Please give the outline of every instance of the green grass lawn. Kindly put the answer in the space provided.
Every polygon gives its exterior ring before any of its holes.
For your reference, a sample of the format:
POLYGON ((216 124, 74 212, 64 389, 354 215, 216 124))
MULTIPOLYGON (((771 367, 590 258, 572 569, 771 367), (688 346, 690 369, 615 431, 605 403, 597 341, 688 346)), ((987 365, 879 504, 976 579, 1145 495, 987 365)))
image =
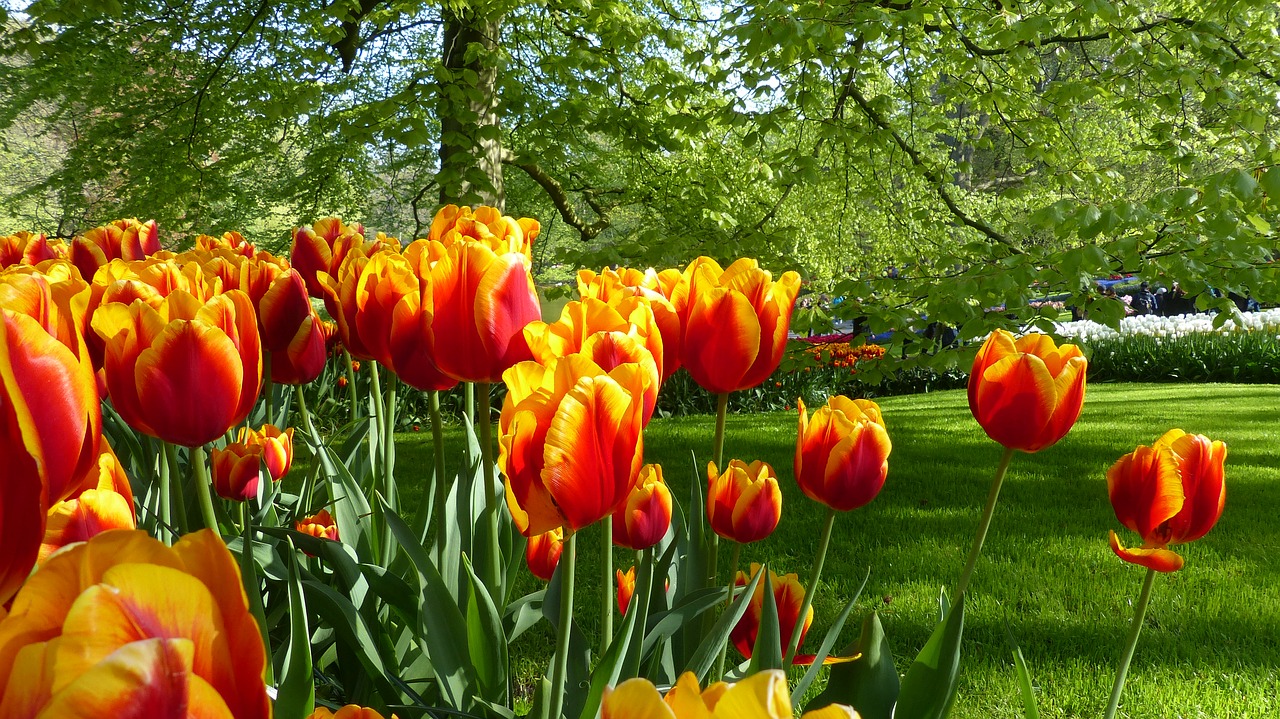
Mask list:
MULTIPOLYGON (((1166 385, 1120 384, 1091 386, 1080 422, 1057 447, 1014 458, 974 580, 967 615, 960 693, 953 718, 1021 717, 1007 635, 1016 638, 1032 670, 1043 717, 1101 716, 1145 569, 1121 562, 1107 547, 1108 529, 1122 530, 1107 500, 1105 471, 1119 456, 1175 427, 1227 442, 1227 508, 1216 528, 1206 538, 1178 550, 1187 560, 1181 572, 1158 576, 1120 714, 1129 717, 1280 717, 1280 567, 1274 559, 1280 547, 1280 464, 1275 455, 1280 387, 1263 385, 1166 385)), ((878 609, 903 672, 935 622, 939 587, 954 585, 962 568, 1001 448, 988 439, 970 416, 963 391, 885 399, 881 404, 894 446, 887 485, 873 504, 837 519, 808 646, 815 648, 831 620, 871 568, 858 613, 878 609)), ((729 416, 725 456, 769 461, 777 469, 784 493, 783 521, 772 538, 744 549, 742 562, 767 561, 777 570, 795 572, 806 582, 826 509, 807 499, 794 484, 792 466, 797 417, 793 412, 729 416)), ((646 461, 661 463, 678 502, 686 504, 696 451, 701 475, 711 448, 712 416, 654 420, 646 432, 646 461)), ((578 613, 589 632, 599 603, 598 539, 590 532, 580 540, 578 613)), ((426 471, 432 459, 428 432, 398 436, 398 477, 409 495, 415 470, 426 471)), ((516 673, 536 677, 550 653, 550 634, 530 633, 511 650, 516 673)), ((856 637, 859 620, 851 618, 840 645, 856 637)))

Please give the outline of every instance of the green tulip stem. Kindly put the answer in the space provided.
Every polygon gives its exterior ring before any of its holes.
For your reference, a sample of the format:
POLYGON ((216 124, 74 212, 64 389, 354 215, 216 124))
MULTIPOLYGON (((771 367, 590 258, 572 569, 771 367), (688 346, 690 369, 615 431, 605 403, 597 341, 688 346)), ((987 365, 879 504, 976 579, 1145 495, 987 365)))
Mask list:
POLYGON ((561 719, 567 679, 568 652, 572 621, 575 575, 576 549, 576 534, 570 531, 564 540, 562 555, 560 559, 562 569, 559 620, 557 627, 557 641, 551 681, 552 693, 549 715, 550 719, 561 719))
POLYGON ((463 382, 464 392, 464 396, 463 411, 466 423, 473 426, 475 421, 475 413, 474 409, 475 403, 475 383, 469 382, 463 382))
POLYGON ((981 552, 992 518, 1002 484, 1015 451, 1011 448, 1006 448, 1001 459, 992 483, 977 533, 966 564, 957 587, 956 597, 952 602, 957 601, 966 591, 976 564, 981 552))
POLYGON ((383 404, 384 400, 379 371, 377 363, 369 361, 371 402, 370 403, 370 416, 371 424, 367 439, 369 448, 371 469, 374 477, 385 476, 379 474, 379 465, 382 459, 378 452, 378 443, 384 439, 382 435, 385 429, 383 422, 383 404))
POLYGON ((388 372, 387 389, 385 395, 386 403, 381 410, 384 418, 382 437, 384 485, 384 494, 387 501, 393 503, 392 506, 399 506, 396 502, 397 489, 394 478, 395 454, 395 432, 398 379, 393 373, 388 372))
POLYGON ((440 407, 440 392, 434 389, 430 394, 430 405, 434 454, 434 476, 430 487, 424 487, 418 515, 419 526, 423 529, 421 535, 425 541, 428 509, 428 504, 434 495, 434 501, 431 510, 436 536, 438 566, 443 567, 446 514, 446 490, 443 428, 440 407))
POLYGON ((262 353, 263 360, 262 367, 262 392, 265 403, 265 407, 266 423, 275 425, 275 421, 273 415, 273 382, 271 377, 272 367, 272 353, 264 350, 262 353))
MULTIPOLYGON (((784 668, 791 666, 799 648, 801 633, 805 620, 813 604, 813 600, 817 593, 818 585, 828 550, 837 511, 831 507, 828 513, 817 553, 817 556, 796 622, 792 628, 783 664, 784 668)), ((762 581, 769 582, 767 575, 762 581)), ((787 628, 783 627, 784 633, 787 628)))
POLYGON ((616 581, 614 573, 612 535, 613 516, 607 516, 599 523, 602 529, 601 538, 601 548, 602 588, 600 654, 604 656, 612 640, 613 631, 614 595, 608 589, 614 586, 616 581))
POLYGON ((163 443, 166 460, 169 470, 167 481, 172 483, 172 502, 169 515, 179 534, 185 534, 188 530, 184 492, 180 473, 176 446, 167 442, 163 443))
MULTIPOLYGON (((727 413, 728 393, 719 393, 717 397, 717 413, 715 429, 713 457, 718 471, 724 472, 723 460, 726 417, 727 413)), ((709 553, 707 559, 707 577, 705 586, 715 586, 718 575, 718 535, 710 533, 709 553)), ((704 633, 710 626, 711 618, 709 614, 705 618, 704 633)))
MULTIPOLYGON (((736 585, 736 576, 739 564, 742 544, 738 542, 734 542, 728 582, 728 596, 726 602, 726 612, 728 606, 732 604, 736 585)), ((723 679, 728 650, 729 642, 724 642, 721 647, 713 680, 717 681, 723 679)))
POLYGON ((311 438, 318 443, 320 439, 316 433, 306 401, 302 385, 295 385, 295 397, 298 405, 298 409, 303 425, 304 429, 311 438))
POLYGON ((206 452, 203 444, 190 448, 190 457, 192 477, 196 490, 204 526, 219 533, 219 530, 213 503, 206 463, 206 452))
POLYGON ((168 456, 168 443, 161 442, 164 449, 165 458, 159 463, 159 481, 158 504, 156 514, 156 525, 155 530, 158 538, 165 542, 165 544, 171 546, 173 542, 173 529, 170 494, 172 481, 171 473, 175 468, 168 456))
MULTIPOLYGON (((491 384, 487 381, 478 383, 479 397, 478 419, 480 428, 481 458, 485 483, 484 494, 486 501, 484 512, 487 519, 485 529, 488 533, 489 547, 499 547, 499 513, 503 502, 501 490, 495 491, 495 461, 493 453, 493 446, 490 395, 491 384)), ((500 590, 501 568, 496 565, 489 568, 491 576, 486 578, 489 589, 496 594, 500 590)))
POLYGON ((1135 614, 1130 627, 1127 644, 1121 659, 1116 678, 1104 719, 1114 719, 1118 709, 1120 699, 1126 680, 1128 670, 1135 651, 1149 601, 1156 570, 1148 569, 1135 610, 1135 614))
POLYGON ((355 373, 353 367, 353 360, 349 352, 344 347, 343 354, 345 362, 345 372, 348 382, 348 390, 350 405, 350 417, 353 424, 359 419, 359 409, 355 378, 355 373))

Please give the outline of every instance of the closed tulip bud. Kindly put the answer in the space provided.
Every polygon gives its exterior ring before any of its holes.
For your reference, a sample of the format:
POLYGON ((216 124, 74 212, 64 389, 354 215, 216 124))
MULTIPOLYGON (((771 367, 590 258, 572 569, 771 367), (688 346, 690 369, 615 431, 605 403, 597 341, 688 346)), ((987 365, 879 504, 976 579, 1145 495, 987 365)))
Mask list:
POLYGON ((788 271, 777 281, 754 260, 742 258, 723 271, 715 261, 704 257, 694 261, 685 272, 688 282, 682 351, 683 364, 697 383, 709 392, 720 394, 756 387, 777 369, 784 354, 793 307, 800 287, 799 275, 788 271))
POLYGON ((311 303, 302 277, 296 270, 288 269, 276 273, 260 296, 254 297, 264 352, 271 352, 271 378, 274 383, 296 385, 305 384, 317 378, 323 370, 326 357, 326 338, 320 317, 311 303))
POLYGON ((202 301, 184 290, 175 290, 154 307, 138 299, 128 305, 106 301, 94 314, 91 325, 106 344, 105 377, 114 408, 126 422, 139 431, 174 444, 192 447, 212 442, 247 417, 261 390, 262 358, 255 314, 250 298, 238 289, 202 301))
MULTIPOLYGON (((792 719, 794 715, 786 675, 782 670, 763 670, 732 684, 719 680, 702 691, 693 672, 685 672, 664 697, 649 680, 642 678, 630 679, 613 688, 606 687, 602 698, 601 719, 792 719)), ((801 719, 859 719, 859 713, 847 705, 832 704, 821 709, 804 713, 801 719)))
POLYGON ((1055 444, 1070 430, 1080 415, 1085 394, 1087 361, 1078 347, 1068 344, 1057 346, 1049 336, 1034 333, 1018 338, 1003 330, 994 330, 975 357, 968 385, 968 398, 971 411, 988 436, 1008 449, 1035 452, 1055 444))
POLYGON ((624 502, 614 513, 612 525, 612 536, 614 544, 636 550, 647 549, 657 544, 666 534, 671 524, 672 508, 672 499, 668 486, 663 482, 661 465, 649 464, 642 467, 636 486, 627 496, 624 502))
POLYGON ((327 509, 323 509, 315 514, 303 518, 295 523, 295 528, 298 532, 319 538, 339 541, 339 532, 335 521, 327 509))
POLYGON ((508 390, 499 421, 499 466, 505 478, 507 505, 519 530, 528 537, 561 527, 576 531, 612 514, 636 484, 643 458, 642 424, 644 375, 638 364, 626 363, 606 372, 587 357, 575 354, 543 364, 523 361, 503 374, 508 390))
MULTIPOLYGON (((745 613, 731 632, 730 639, 739 652, 748 659, 752 656, 764 610, 764 591, 768 590, 773 592, 778 614, 782 652, 784 653, 795 631, 799 632, 798 647, 803 645, 804 638, 813 620, 813 608, 809 606, 802 623, 799 618, 805 599, 805 589, 800 583, 796 574, 779 575, 770 570, 767 579, 759 583, 745 613)), ((799 654, 795 658, 795 665, 813 664, 816 656, 799 654)), ((735 580, 736 586, 743 587, 749 583, 749 575, 739 570, 735 580)), ((750 578, 761 572, 761 564, 751 563, 750 578)), ((843 659, 829 656, 825 663, 836 663, 843 659)))
POLYGON ((1129 549, 1123 546, 1114 530, 1110 534, 1111 549, 1123 560, 1162 572, 1173 572, 1183 567, 1183 558, 1166 547, 1172 544, 1187 543, 1203 537, 1216 523, 1223 511, 1225 500, 1224 465, 1227 451, 1224 443, 1175 429, 1169 431, 1150 447, 1140 446, 1134 452, 1120 458, 1109 470, 1107 476, 1109 496, 1117 518, 1124 526, 1138 533, 1143 543, 1141 547, 1129 549))
POLYGON ((104 532, 49 557, 17 593, 7 618, 0 622, 0 716, 49 717, 199 716, 244 719, 266 719, 271 716, 271 704, 263 678, 267 659, 261 634, 249 608, 237 563, 220 537, 209 529, 187 535, 170 548, 140 531, 104 532))
POLYGON ((532 574, 543 581, 550 581, 558 564, 563 548, 563 533, 561 529, 557 528, 541 534, 529 537, 526 548, 526 562, 532 574))
POLYGON ((636 570, 634 566, 625 572, 616 569, 617 602, 619 613, 625 615, 635 591, 636 577, 636 570))
POLYGON ((781 518, 782 498, 775 472, 769 464, 757 460, 748 465, 740 460, 731 459, 722 474, 713 461, 708 464, 708 480, 707 513, 710 526, 721 537, 744 544, 767 538, 776 528, 781 518))
POLYGON ((242 428, 239 435, 239 442, 251 447, 260 447, 263 460, 273 481, 278 481, 285 477, 291 467, 293 456, 293 428, 282 430, 270 424, 265 424, 258 430, 242 428))
POLYGON ((262 446, 249 446, 242 441, 230 444, 223 448, 214 448, 211 453, 211 464, 212 468, 211 481, 217 495, 229 500, 241 502, 257 497, 261 489, 262 477, 261 465, 263 452, 262 446))
POLYGON ((891 445, 879 407, 873 401, 834 396, 809 418, 802 400, 798 401, 799 425, 795 457, 795 474, 798 485, 807 496, 837 511, 848 511, 865 505, 875 498, 885 482, 891 445))

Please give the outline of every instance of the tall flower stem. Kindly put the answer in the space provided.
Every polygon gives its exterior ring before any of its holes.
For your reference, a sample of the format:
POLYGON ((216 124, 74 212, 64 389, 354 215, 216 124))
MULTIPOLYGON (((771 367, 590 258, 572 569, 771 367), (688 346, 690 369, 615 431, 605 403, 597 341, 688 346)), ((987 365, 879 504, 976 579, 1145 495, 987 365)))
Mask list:
POLYGON ((379 474, 379 468, 382 458, 377 451, 379 441, 385 441, 381 436, 384 432, 383 417, 383 395, 377 362, 369 362, 372 402, 370 402, 371 412, 371 425, 368 440, 371 467, 374 477, 384 476, 379 474))
POLYGON ((551 680, 552 692, 549 716, 553 719, 559 719, 562 713, 567 677, 567 666, 573 607, 576 554, 576 534, 570 531, 565 539, 560 564, 562 568, 560 606, 556 649, 551 680))
POLYGON ((1120 699, 1126 680, 1127 673, 1133 657, 1144 619, 1156 573, 1155 569, 1148 569, 1135 610, 1135 614, 1131 624, 1126 647, 1122 656, 1118 671, 1104 719, 1114 719, 1117 712, 1120 699))
POLYGON ((606 516, 599 524, 602 530, 601 552, 602 584, 600 653, 602 657, 611 643, 613 632, 613 612, 614 602, 609 589, 615 581, 614 572, 612 536, 612 516, 606 516))
MULTIPOLYGON (((484 513, 490 546, 497 548, 499 539, 499 510, 502 503, 501 492, 494 489, 495 481, 495 468, 493 448, 489 382, 479 382, 478 386, 479 394, 479 409, 477 419, 480 427, 481 455, 485 485, 484 494, 486 501, 484 513)), ((497 564, 489 569, 491 576, 486 578, 489 589, 495 593, 499 590, 501 578, 501 568, 497 564)))
POLYGON ((172 492, 170 516, 173 520, 179 534, 186 534, 188 530, 185 499, 178 462, 177 447, 165 441, 164 446, 165 461, 168 466, 168 477, 172 484, 171 490, 172 492))
POLYGON ((388 372, 387 390, 385 394, 386 403, 381 410, 383 414, 383 425, 382 434, 384 494, 388 502, 394 502, 397 489, 394 478, 395 454, 395 442, 394 435, 396 419, 396 410, 398 379, 393 373, 388 372))
MULTIPOLYGON (((718 471, 724 471, 723 463, 725 424, 727 413, 728 393, 719 393, 717 397, 717 413, 714 438, 713 457, 718 471)), ((718 575, 718 535, 711 533, 707 561, 707 576, 704 586, 715 586, 718 575)), ((712 625, 713 618, 709 613, 704 615, 703 634, 707 633, 712 625)))
POLYGON ((418 513, 418 525, 421 530, 420 534, 424 541, 428 535, 427 531, 428 521, 428 503, 432 504, 431 511, 431 523, 434 524, 437 544, 437 561, 439 566, 443 566, 444 536, 446 517, 445 505, 447 492, 445 474, 443 426, 441 417, 439 391, 433 390, 430 394, 430 406, 434 455, 434 478, 429 487, 424 487, 418 513))
POLYGON ((464 392, 464 397, 463 410, 466 423, 473 426, 475 421, 475 413, 474 409, 475 403, 475 383, 469 382, 463 382, 464 392))
MULTIPOLYGON (((818 584, 828 551, 832 531, 837 513, 835 509, 829 509, 819 546, 816 559, 803 600, 796 623, 792 628, 783 664, 784 668, 791 666, 799 647, 801 630, 817 592, 818 584)), ((768 581, 767 576, 763 581, 768 581)))
MULTIPOLYGON (((736 585, 736 579, 742 546, 740 542, 734 542, 734 545, 730 567, 728 586, 728 597, 726 603, 726 612, 728 606, 732 604, 734 592, 736 585)), ((727 657, 729 643, 727 642, 722 645, 718 659, 714 679, 719 680, 723 678, 725 669, 725 664, 727 657)))
POLYGON ((343 354, 345 365, 345 371, 348 382, 348 390, 350 405, 350 417, 353 424, 359 419, 358 399, 355 380, 355 375, 353 365, 353 360, 349 352, 344 347, 343 354))
POLYGON ((157 522, 156 527, 157 537, 170 546, 174 543, 174 525, 172 521, 171 486, 174 480, 173 472, 176 471, 176 465, 168 460, 168 443, 161 442, 165 456, 161 460, 158 468, 159 472, 159 480, 158 503, 156 514, 157 522))
POLYGON ((203 444, 190 448, 190 457, 192 477, 196 490, 204 526, 218 532, 218 526, 213 504, 206 464, 206 452, 203 444))
POLYGON ((264 350, 262 354, 263 355, 262 378, 262 388, 265 404, 266 423, 275 425, 275 421, 273 415, 273 382, 271 378, 272 364, 272 353, 264 350))
POLYGON ((1001 459, 992 483, 977 533, 966 564, 957 587, 956 600, 967 590, 973 571, 982 549, 991 521, 1000 490, 1015 450, 1011 448, 1006 448, 1001 459))

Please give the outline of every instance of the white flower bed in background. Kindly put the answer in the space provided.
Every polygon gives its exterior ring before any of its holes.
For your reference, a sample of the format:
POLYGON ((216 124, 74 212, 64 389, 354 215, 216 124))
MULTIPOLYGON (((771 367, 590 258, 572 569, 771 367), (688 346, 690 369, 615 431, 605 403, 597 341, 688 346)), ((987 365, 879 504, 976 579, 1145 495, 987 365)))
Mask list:
POLYGON ((1216 315, 1206 314, 1179 315, 1167 317, 1151 315, 1135 315, 1122 318, 1118 330, 1089 320, 1057 323, 1058 332, 1065 337, 1085 342, 1135 336, 1174 338, 1198 334, 1230 334, 1241 331, 1255 331, 1280 332, 1280 308, 1257 312, 1243 313, 1241 320, 1229 319, 1219 328, 1212 326, 1216 315))

